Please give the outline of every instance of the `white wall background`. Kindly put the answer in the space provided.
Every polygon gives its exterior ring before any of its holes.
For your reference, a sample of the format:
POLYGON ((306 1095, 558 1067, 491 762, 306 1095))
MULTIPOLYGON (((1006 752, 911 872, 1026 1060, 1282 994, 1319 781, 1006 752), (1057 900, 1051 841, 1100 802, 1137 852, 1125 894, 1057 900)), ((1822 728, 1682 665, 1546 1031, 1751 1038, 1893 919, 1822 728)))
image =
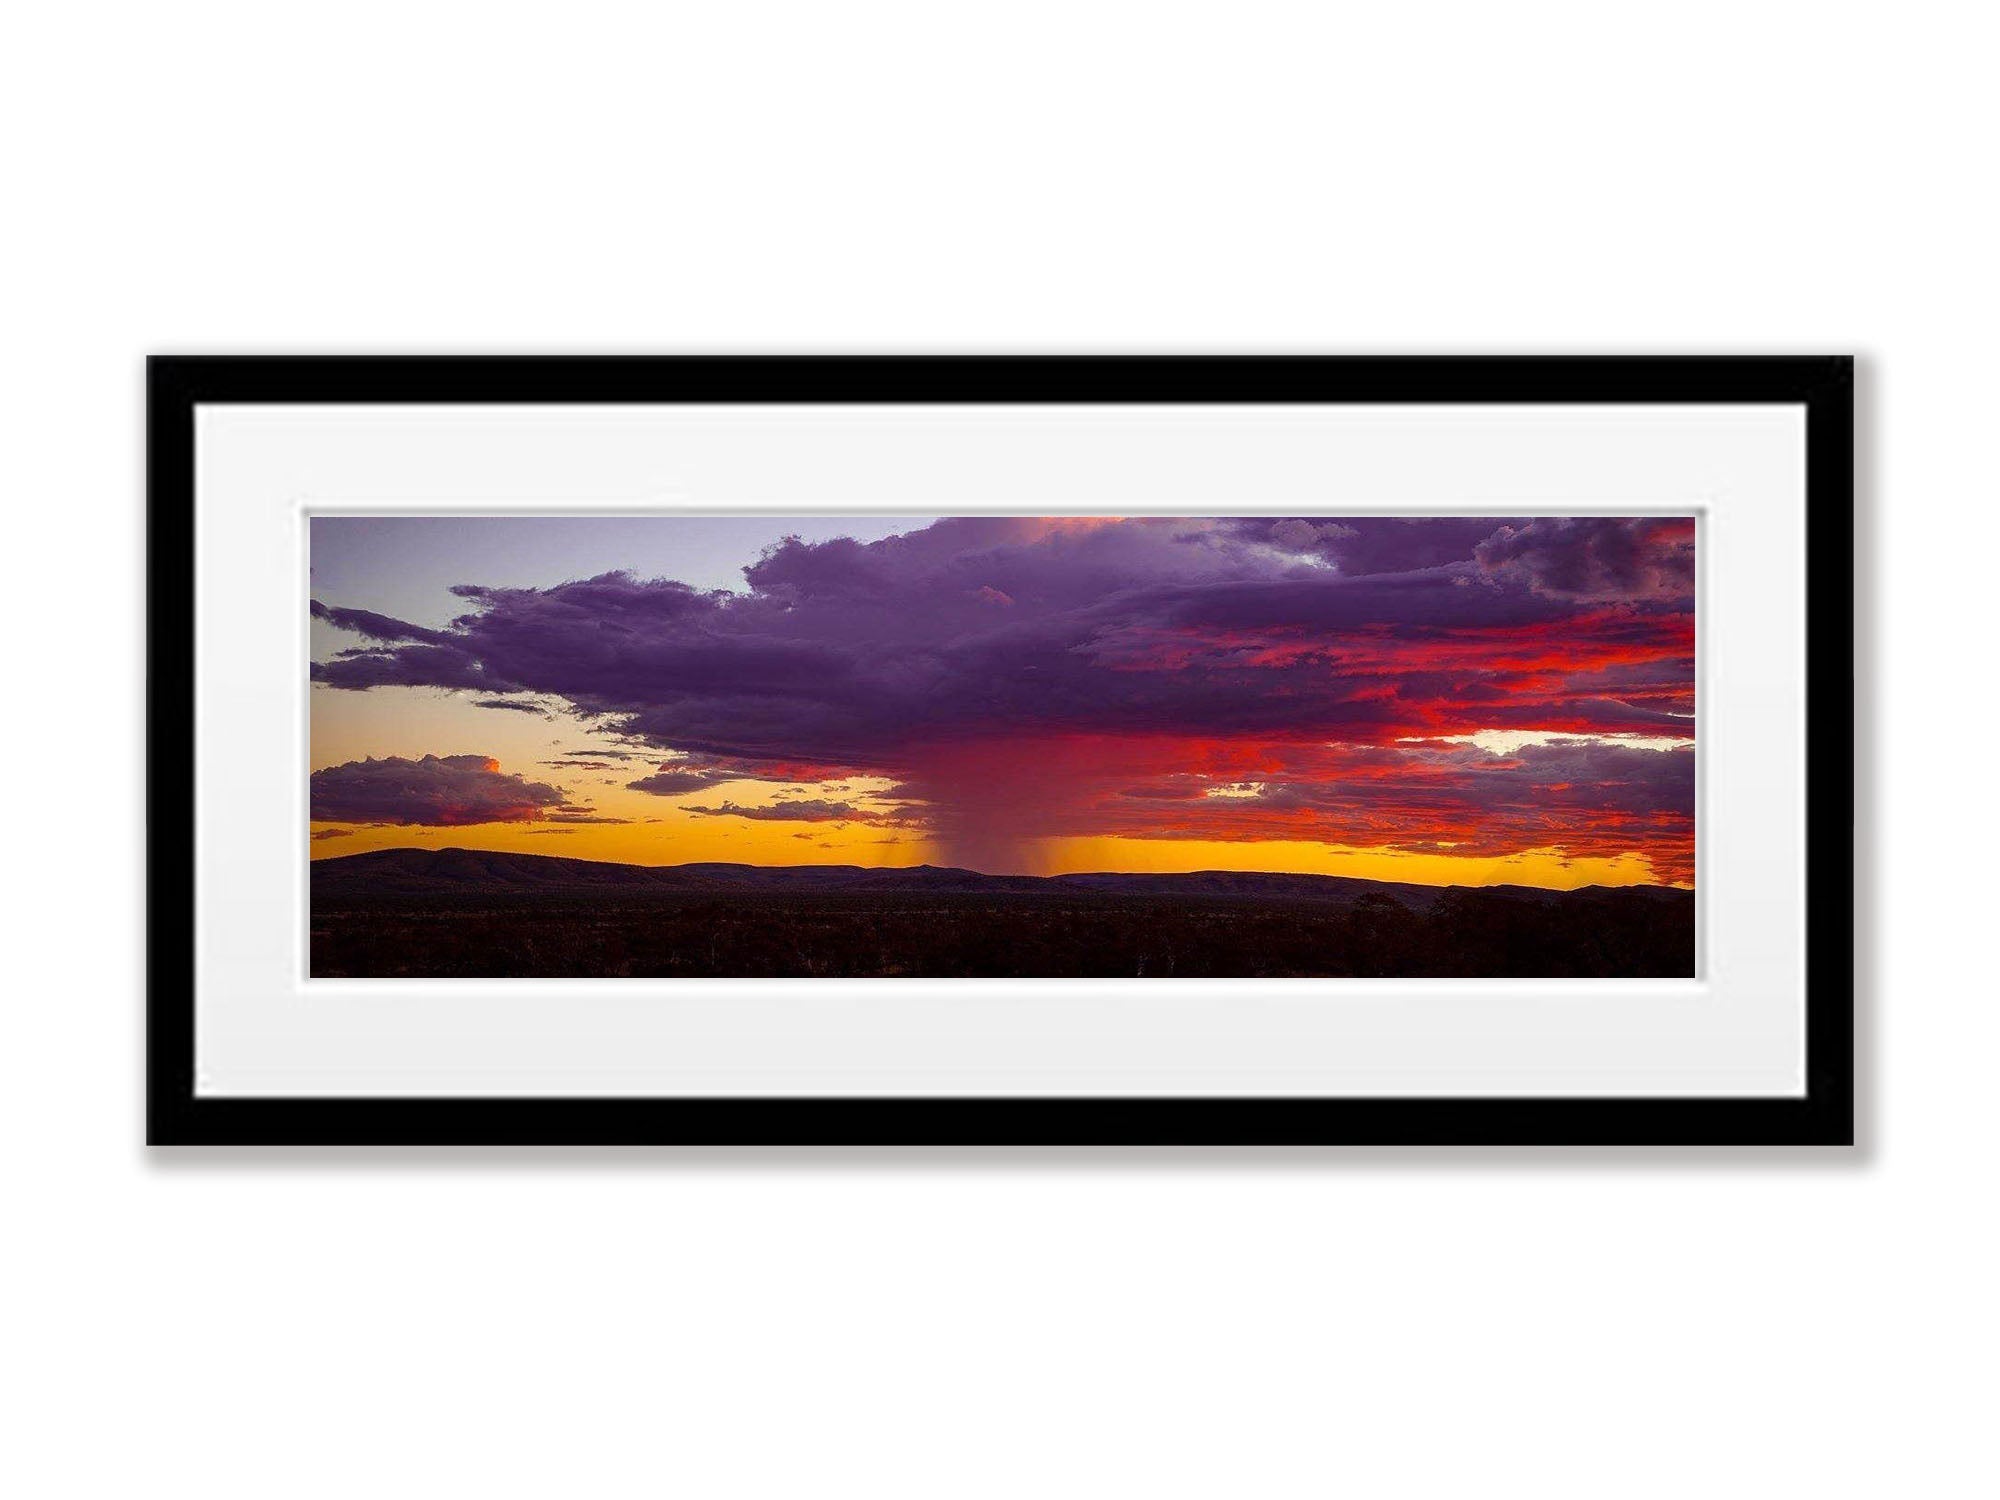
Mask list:
POLYGON ((1959 4, 1086 5, 228 5, 40 5, 10 16, 0 97, 0 491, 5 500, 9 951, 0 1248, 0 1487, 21 1495, 1488 1495, 1968 1494, 1991 1488, 1996 1020, 1986 936, 1996 487, 1992 21, 1959 4), (1875 808, 1864 830, 1869 1149, 1852 1157, 1381 1153, 751 1157, 653 1154, 146 1156, 140 1128, 140 356, 147 351, 732 350, 1856 351, 1865 354, 1862 553, 1876 716, 1862 739, 1875 808))

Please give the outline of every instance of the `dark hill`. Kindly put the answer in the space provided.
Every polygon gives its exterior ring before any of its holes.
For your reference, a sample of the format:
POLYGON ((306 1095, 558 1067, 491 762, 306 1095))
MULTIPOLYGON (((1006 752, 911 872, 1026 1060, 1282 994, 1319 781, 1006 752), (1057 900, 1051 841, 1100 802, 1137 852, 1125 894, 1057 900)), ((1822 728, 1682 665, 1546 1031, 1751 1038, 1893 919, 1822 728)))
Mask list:
MULTIPOLYGON (((1449 890, 1464 889, 1290 873, 1207 871, 1179 874, 1086 873, 1046 877, 986 874, 956 867, 759 866, 724 862, 651 866, 453 847, 435 850, 396 848, 314 861, 310 870, 314 897, 528 895, 532 894, 773 892, 784 893, 1058 894, 1088 892, 1147 897, 1302 900, 1351 904, 1368 895, 1386 896, 1415 911, 1427 911, 1449 890)), ((1692 905, 1692 894, 1666 887, 1588 887, 1572 893, 1518 885, 1475 888, 1539 903, 1599 898, 1692 905)))
POLYGON ((1095 873, 1054 877, 994 876, 957 868, 698 864, 643 866, 491 851, 400 849, 322 860, 312 864, 311 973, 327 977, 1010 977, 1669 976, 1694 972, 1695 904, 1691 893, 1655 887, 1557 892, 1528 887, 1444 888, 1311 875, 1218 871, 1179 875, 1095 873))

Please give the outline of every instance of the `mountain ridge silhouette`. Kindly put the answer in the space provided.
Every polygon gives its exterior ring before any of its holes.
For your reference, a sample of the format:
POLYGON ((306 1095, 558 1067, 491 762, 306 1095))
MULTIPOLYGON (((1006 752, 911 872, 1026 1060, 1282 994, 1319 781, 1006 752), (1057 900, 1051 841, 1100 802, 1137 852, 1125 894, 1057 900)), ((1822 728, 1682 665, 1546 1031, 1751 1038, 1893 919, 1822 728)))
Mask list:
POLYGON ((1414 910, 1427 910, 1448 892, 1474 890, 1548 901, 1608 896, 1668 903, 1693 900, 1693 892, 1666 886, 1586 886, 1568 890, 1523 885, 1443 886, 1302 873, 1216 870, 1169 874, 1104 871, 1045 876, 995 875, 957 867, 927 865, 885 867, 813 864, 774 866, 719 862, 646 865, 450 846, 438 849, 401 846, 312 861, 311 884, 314 897, 339 897, 606 892, 775 893, 841 892, 1067 894, 1086 892, 1163 896, 1312 899, 1351 904, 1370 894, 1386 896, 1414 910))

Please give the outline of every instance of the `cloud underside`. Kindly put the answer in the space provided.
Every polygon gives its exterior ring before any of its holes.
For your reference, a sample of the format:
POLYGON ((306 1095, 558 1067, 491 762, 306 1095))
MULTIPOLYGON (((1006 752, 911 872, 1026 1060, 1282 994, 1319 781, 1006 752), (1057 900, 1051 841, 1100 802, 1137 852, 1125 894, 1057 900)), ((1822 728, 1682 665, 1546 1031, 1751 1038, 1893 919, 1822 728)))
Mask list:
POLYGON ((924 829, 965 864, 1017 862, 1020 841, 1040 837, 1300 838, 1357 847, 1449 848, 1471 855, 1554 848, 1575 856, 1644 853, 1663 879, 1692 878, 1693 756, 1619 741, 1693 742, 1694 522, 1656 519, 1152 519, 1094 523, 988 518, 950 520, 874 543, 782 541, 745 568, 746 592, 712 592, 615 573, 541 589, 457 587, 469 610, 443 631, 316 603, 316 613, 367 643, 312 665, 314 680, 333 690, 419 685, 560 704, 596 730, 657 752, 657 769, 626 784, 708 815, 819 822, 808 802, 924 829), (775 806, 699 794, 730 781, 821 784, 854 775, 887 778, 894 790, 865 804, 804 798, 775 806), (1502 755, 1445 738, 1495 729, 1569 736, 1502 755))
POLYGON ((717 806, 684 805, 682 811, 700 817, 738 817, 756 821, 821 823, 860 821, 874 821, 877 816, 874 812, 848 803, 819 799, 797 799, 766 805, 741 805, 726 801, 717 806))
POLYGON ((372 758, 323 768, 310 775, 309 808, 312 821, 446 827, 543 821, 596 821, 581 809, 572 808, 560 788, 502 772, 496 759, 480 755, 425 756, 418 760, 399 757, 372 758))

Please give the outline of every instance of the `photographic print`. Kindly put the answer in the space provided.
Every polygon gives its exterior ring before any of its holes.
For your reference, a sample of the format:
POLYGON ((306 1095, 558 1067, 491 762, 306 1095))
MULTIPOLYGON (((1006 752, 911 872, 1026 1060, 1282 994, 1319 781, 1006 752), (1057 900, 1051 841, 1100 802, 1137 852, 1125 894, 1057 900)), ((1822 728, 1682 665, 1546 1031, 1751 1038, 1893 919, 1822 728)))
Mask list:
POLYGON ((1832 1143, 1852 1139, 1852 362, 1841 358, 716 358, 177 358, 150 364, 149 1139, 177 1143, 767 1144, 1832 1143))
POLYGON ((1696 522, 1692 515, 824 516, 314 516, 310 521, 310 964, 313 977, 928 978, 1662 978, 1696 973, 1696 522))

